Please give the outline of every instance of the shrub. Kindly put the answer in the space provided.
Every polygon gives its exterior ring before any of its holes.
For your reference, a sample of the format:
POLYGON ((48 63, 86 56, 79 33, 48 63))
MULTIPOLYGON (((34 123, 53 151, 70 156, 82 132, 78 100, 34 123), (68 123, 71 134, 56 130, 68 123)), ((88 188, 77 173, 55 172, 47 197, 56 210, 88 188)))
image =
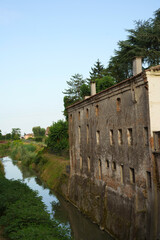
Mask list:
POLYGON ((40 197, 38 197, 37 192, 32 190, 25 184, 19 181, 8 180, 3 177, 0 177, 0 224, 4 226, 6 236, 13 240, 29 240, 27 239, 34 240, 59 240, 66 240, 70 239, 67 231, 61 227, 59 223, 51 219, 49 214, 46 210, 45 206, 42 202, 40 197))
POLYGON ((49 134, 47 140, 47 145, 52 152, 57 154, 62 154, 64 150, 65 151, 68 150, 69 146, 68 139, 68 123, 66 121, 60 120, 57 122, 53 123, 53 124, 50 128, 49 134))

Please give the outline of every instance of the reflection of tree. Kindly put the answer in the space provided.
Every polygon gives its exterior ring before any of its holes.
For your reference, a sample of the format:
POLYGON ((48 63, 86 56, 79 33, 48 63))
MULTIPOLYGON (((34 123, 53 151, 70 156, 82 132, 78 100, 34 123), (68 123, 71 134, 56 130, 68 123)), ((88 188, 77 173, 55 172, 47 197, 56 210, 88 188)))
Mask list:
POLYGON ((32 170, 20 164, 16 164, 20 170, 22 174, 23 178, 23 179, 30 178, 34 177, 35 175, 36 174, 32 171, 30 171, 32 170))
POLYGON ((52 204, 52 210, 54 213, 54 217, 57 221, 62 223, 66 225, 68 224, 68 214, 66 210, 65 212, 65 210, 60 203, 60 202, 53 201, 52 204))

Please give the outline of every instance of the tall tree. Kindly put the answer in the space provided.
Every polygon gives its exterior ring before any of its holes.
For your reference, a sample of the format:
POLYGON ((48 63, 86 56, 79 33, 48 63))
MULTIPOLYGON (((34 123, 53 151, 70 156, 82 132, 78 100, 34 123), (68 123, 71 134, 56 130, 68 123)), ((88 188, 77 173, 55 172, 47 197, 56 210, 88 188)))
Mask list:
POLYGON ((20 128, 12 128, 12 133, 11 131, 12 139, 13 140, 19 140, 21 135, 21 131, 20 128))
POLYGON ((41 126, 36 126, 38 127, 33 127, 32 130, 34 134, 35 137, 43 137, 45 134, 45 129, 40 127, 41 126))
POLYGON ((108 69, 107 69, 110 74, 114 77, 115 77, 117 82, 129 77, 132 76, 132 63, 133 57, 137 56, 141 56, 143 57, 143 61, 147 67, 154 65, 160 64, 160 9, 158 9, 154 14, 154 18, 150 18, 150 19, 145 21, 139 20, 140 21, 135 21, 135 27, 136 28, 127 30, 128 34, 127 40, 123 41, 119 41, 118 44, 119 49, 115 51, 115 56, 110 58, 108 69))
POLYGON ((97 79, 102 78, 104 75, 104 71, 105 69, 103 65, 99 60, 99 58, 94 65, 94 67, 91 67, 91 71, 89 72, 90 76, 88 79, 89 81, 93 81, 93 82, 97 79))
POLYGON ((70 81, 67 81, 67 83, 69 87, 70 88, 66 89, 65 90, 63 93, 68 96, 72 98, 74 101, 82 99, 81 98, 81 87, 85 82, 85 80, 84 80, 82 75, 80 74, 77 74, 73 75, 70 79, 70 81))
POLYGON ((85 94, 89 94, 90 92, 86 83, 86 81, 81 74, 74 74, 70 79, 70 81, 67 81, 68 87, 68 89, 64 89, 66 90, 62 93, 66 95, 63 100, 64 102, 64 115, 66 118, 67 120, 67 112, 66 108, 71 105, 81 100, 83 100, 83 96, 84 98, 85 94))

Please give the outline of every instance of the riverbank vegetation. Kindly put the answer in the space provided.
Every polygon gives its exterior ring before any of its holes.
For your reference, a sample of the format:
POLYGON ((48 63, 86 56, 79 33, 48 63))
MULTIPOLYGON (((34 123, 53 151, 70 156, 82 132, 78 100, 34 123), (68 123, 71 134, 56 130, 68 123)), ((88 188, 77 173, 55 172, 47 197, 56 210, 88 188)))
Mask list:
POLYGON ((50 218, 50 216, 41 200, 41 197, 38 197, 37 192, 32 190, 25 184, 19 181, 6 180, 3 176, 0 176, 0 225, 4 227, 4 234, 7 238, 15 240, 45 240, 67 240, 71 239, 69 235, 68 229, 64 228, 56 221, 50 218))
POLYGON ((61 187, 60 187, 65 181, 65 184, 68 180, 69 175, 66 171, 67 165, 69 169, 69 159, 61 156, 55 155, 51 153, 49 149, 42 144, 32 143, 28 143, 21 141, 14 141, 10 143, 10 147, 8 152, 12 159, 17 160, 20 164, 31 168, 37 172, 37 173, 43 181, 45 181, 49 188, 54 190, 60 192, 61 187))

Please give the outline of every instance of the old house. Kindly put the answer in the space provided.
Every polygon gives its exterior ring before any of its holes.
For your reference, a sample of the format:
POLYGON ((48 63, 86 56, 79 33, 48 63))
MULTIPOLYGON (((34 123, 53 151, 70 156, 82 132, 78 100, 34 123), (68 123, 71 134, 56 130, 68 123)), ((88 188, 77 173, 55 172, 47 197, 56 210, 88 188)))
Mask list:
POLYGON ((151 68, 143 71, 141 65, 141 58, 135 58, 133 65, 133 70, 134 76, 115 85, 97 94, 96 95, 95 84, 92 82, 90 97, 80 102, 68 107, 69 123, 70 155, 70 161, 71 171, 70 175, 69 196, 70 201, 89 217, 93 221, 99 224, 101 228, 106 230, 118 239, 133 240, 133 239, 142 240, 160 240, 160 134, 160 65, 151 68))

